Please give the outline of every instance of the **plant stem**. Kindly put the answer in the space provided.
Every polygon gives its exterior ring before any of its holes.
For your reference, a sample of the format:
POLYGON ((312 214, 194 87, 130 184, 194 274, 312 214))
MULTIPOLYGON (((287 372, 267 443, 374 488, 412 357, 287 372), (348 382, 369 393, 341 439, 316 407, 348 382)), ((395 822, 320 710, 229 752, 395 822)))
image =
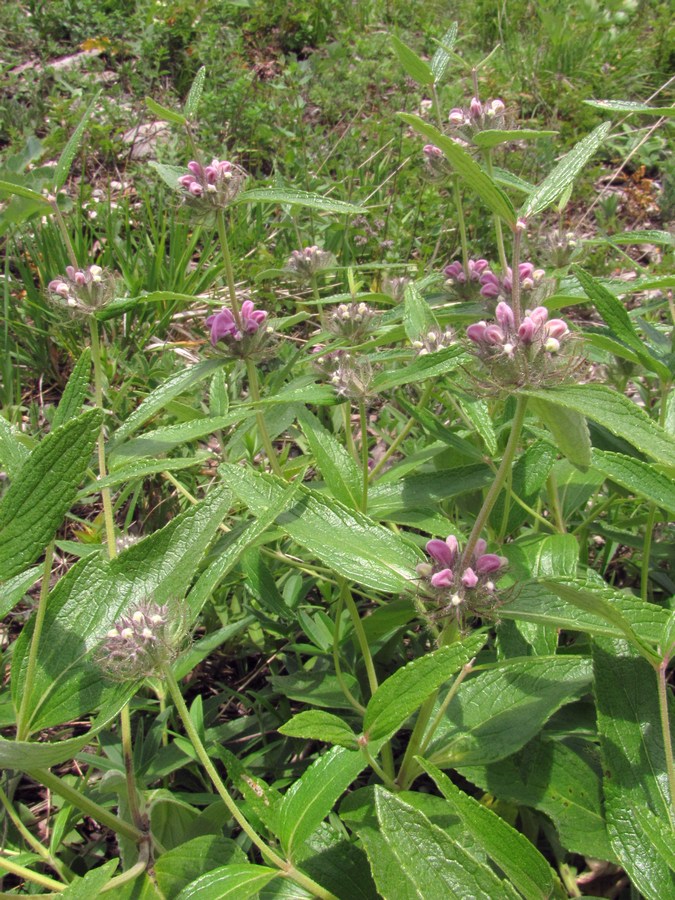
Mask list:
MULTIPOLYGON (((508 264, 505 246, 502 224, 500 217, 495 214, 494 220, 497 248, 503 277, 505 276, 508 268, 508 264)), ((492 176, 493 169, 492 160, 492 151, 488 149, 485 153, 486 170, 488 175, 492 176)))
MULTIPOLYGON (((94 376, 95 405, 103 410, 102 371, 100 345, 97 320, 91 315, 90 324, 91 348, 94 376)), ((113 559, 117 554, 115 538, 115 530, 111 494, 110 489, 106 487, 101 489, 106 537, 109 558, 113 559)), ((107 473, 105 454, 105 430, 102 424, 98 440, 98 466, 100 478, 104 478, 107 473)))
POLYGON ((77 270, 79 266, 72 242, 56 199, 51 204, 51 205, 58 227, 64 242, 69 260, 72 266, 77 270))
MULTIPOLYGON (((420 752, 420 748, 427 732, 427 728, 441 689, 437 689, 427 698, 421 706, 396 779, 399 791, 407 788, 415 777, 411 772, 416 764, 414 758, 420 752)), ((451 620, 442 631, 438 641, 439 646, 446 646, 455 642, 459 637, 459 627, 456 620, 451 620)))
POLYGON ((163 675, 173 702, 189 738, 200 761, 206 770, 216 790, 226 807, 237 823, 266 861, 276 866, 295 882, 323 900, 337 900, 334 896, 277 854, 256 832, 241 812, 225 786, 210 758, 195 728, 177 682, 169 666, 164 666, 163 675))
POLYGON ((335 671, 338 682, 345 697, 355 710, 362 715, 365 713, 366 709, 354 696, 346 684, 342 670, 339 657, 339 634, 340 620, 344 603, 342 593, 339 594, 335 616, 335 623, 333 631, 333 645, 332 652, 335 671))
POLYGON ((129 704, 125 703, 120 713, 121 737, 125 774, 130 815, 135 826, 140 830, 144 830, 144 820, 139 806, 134 771, 130 715, 129 704))
POLYGON ((349 611, 356 636, 366 669, 371 695, 375 693, 378 687, 378 682, 366 634, 355 602, 350 589, 345 581, 342 581, 342 586, 341 595, 349 611))
POLYGON ((453 197, 456 211, 460 237, 462 257, 462 263, 464 274, 467 280, 469 279, 469 257, 466 224, 463 209, 461 194, 459 186, 459 177, 455 175, 452 176, 453 197))
POLYGON ((345 439, 346 447, 358 463, 359 461, 359 457, 355 446, 351 423, 351 404, 349 400, 342 404, 343 409, 343 413, 345 429, 345 439))
POLYGON ((28 707, 32 696, 37 664, 37 656, 47 608, 47 604, 50 588, 51 571, 54 549, 54 541, 47 545, 43 567, 43 574, 34 628, 31 641, 20 707, 17 718, 16 740, 26 740, 30 733, 28 721, 28 707))
POLYGON ((367 512, 368 498, 369 472, 369 460, 368 429, 367 414, 365 402, 362 398, 359 402, 359 407, 361 438, 361 455, 362 477, 362 499, 361 506, 363 513, 367 512))
POLYGON ((0 868, 11 874, 24 879, 26 881, 32 882, 51 891, 60 893, 66 890, 67 885, 57 881, 49 877, 33 871, 25 867, 12 862, 1 855, 0 856, 0 868))
POLYGON ((567 531, 561 506, 555 474, 552 471, 547 478, 547 489, 550 505, 557 530, 563 535, 567 531))
POLYGON ((225 266, 226 277, 231 309, 236 326, 241 332, 242 328, 242 324, 239 306, 237 297, 232 260, 227 237, 227 232, 225 224, 225 215, 223 210, 219 210, 217 214, 217 227, 222 254, 225 266))
POLYGON ((55 870, 60 877, 65 881, 70 881, 75 877, 71 871, 59 860, 52 855, 29 830, 16 812, 4 790, 0 786, 0 802, 17 830, 34 852, 41 856, 45 863, 55 870))
POLYGON ((659 708, 662 733, 664 744, 664 750, 670 798, 670 809, 671 827, 675 828, 675 767, 668 707, 668 668, 670 660, 670 656, 664 653, 664 658, 655 668, 657 677, 659 708))
POLYGON ((252 360, 246 358, 245 363, 248 376, 249 388, 253 402, 256 404, 255 414, 258 431, 270 465, 273 472, 278 476, 284 478, 283 473, 274 447, 265 423, 263 411, 256 405, 260 403, 260 392, 257 371, 255 365, 252 360))
POLYGON ((521 322, 520 283, 519 264, 520 266, 521 230, 517 226, 513 235, 512 279, 512 288, 511 307, 513 311, 515 323, 515 330, 519 328, 521 322))
POLYGON ((527 398, 520 396, 517 400, 510 434, 501 463, 477 517, 466 545, 462 558, 463 562, 468 562, 471 558, 477 542, 482 532, 486 522, 504 484, 513 462, 526 412, 527 398))
POLYGON ((29 770, 27 774, 72 805, 101 824, 135 843, 141 842, 145 836, 142 831, 135 826, 123 820, 60 779, 49 770, 36 768, 29 770))
POLYGON ((460 686, 466 677, 471 671, 475 661, 475 657, 464 665, 455 679, 429 727, 420 745, 418 753, 420 754, 424 753, 443 717, 450 703, 456 694, 460 686))

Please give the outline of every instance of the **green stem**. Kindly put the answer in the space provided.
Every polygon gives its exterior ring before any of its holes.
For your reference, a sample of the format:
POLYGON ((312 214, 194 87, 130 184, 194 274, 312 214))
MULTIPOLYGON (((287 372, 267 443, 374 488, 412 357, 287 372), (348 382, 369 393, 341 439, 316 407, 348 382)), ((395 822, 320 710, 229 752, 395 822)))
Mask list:
POLYGON ((507 475, 513 463, 525 416, 527 401, 527 397, 517 397, 516 408, 512 422, 511 432, 507 443, 501 463, 477 517, 463 553, 462 561, 469 561, 491 511, 506 481, 507 475))
POLYGON ((367 414, 365 402, 362 398, 359 402, 360 427, 361 433, 361 455, 362 477, 362 499, 361 506, 363 513, 367 512, 368 498, 369 472, 369 455, 367 414))
MULTIPOLYGON (((98 324, 93 315, 90 319, 90 326, 91 348, 94 376, 95 404, 99 409, 103 409, 102 370, 98 324)), ((113 559, 117 554, 115 535, 115 529, 112 502, 110 489, 106 487, 101 489, 106 537, 109 558, 113 559)), ((105 454, 105 430, 102 424, 97 444, 98 454, 98 466, 100 478, 105 478, 107 473, 105 454)))
POLYGON ((77 260, 71 239, 61 212, 55 198, 51 205, 57 224, 65 245, 67 254, 71 264, 77 271, 79 268, 79 264, 77 260))
POLYGON ((359 461, 359 456, 356 450, 351 423, 351 403, 348 401, 342 404, 345 429, 345 442, 348 450, 358 463, 359 461))
POLYGON ((557 483, 555 475, 552 471, 547 478, 547 490, 549 499, 549 503, 557 530, 563 535, 567 531, 560 501, 557 483))
POLYGON ((231 309, 236 326, 241 332, 242 328, 242 324, 234 277, 234 273, 225 224, 225 215, 223 210, 219 210, 217 214, 217 227, 222 254, 225 266, 226 277, 231 309))
POLYGON ((262 411, 258 406, 260 399, 260 393, 258 377, 256 367, 252 360, 246 359, 245 361, 248 378, 250 394, 253 401, 256 405, 255 414, 258 431, 272 470, 278 477, 284 478, 283 473, 275 450, 264 420, 264 415, 262 411))
MULTIPOLYGON (((494 220, 497 248, 503 277, 505 276, 508 268, 508 264, 501 220, 499 216, 495 214, 494 220)), ((490 149, 485 152, 486 171, 492 177, 493 168, 492 161, 492 153, 490 149)))
POLYGON ((145 836, 142 831, 135 826, 123 820, 60 779, 49 770, 36 768, 30 770, 27 774, 88 816, 122 836, 135 843, 141 842, 145 836))
POLYGON ((75 877, 65 865, 51 855, 51 854, 29 830, 18 815, 4 790, 0 786, 0 801, 10 819, 19 833, 34 852, 40 856, 64 881, 71 881, 75 877))
POLYGON ((462 257, 462 262, 464 274, 467 280, 469 279, 469 258, 468 245, 465 216, 464 216, 458 175, 452 176, 453 195, 456 211, 460 237, 462 257))
MULTIPOLYGON (((416 765, 414 757, 419 754, 440 690, 439 688, 425 700, 420 709, 399 770, 396 780, 399 790, 405 789, 412 781, 415 776, 410 774, 416 765)), ((456 620, 450 620, 442 631, 438 641, 439 646, 447 646, 459 639, 459 627, 456 620)))
POLYGON ((51 891, 60 893, 66 890, 67 885, 57 881, 47 876, 35 872, 25 867, 12 862, 5 857, 0 855, 0 869, 4 869, 7 872, 23 879, 26 881, 32 882, 51 891))
MULTIPOLYGON (((646 603, 648 599, 650 559, 654 528, 657 518, 658 509, 654 503, 650 503, 645 530, 643 545, 641 569, 641 599, 646 603)), ((661 382, 661 398, 659 418, 659 424, 663 427, 665 426, 667 411, 667 402, 671 387, 671 383, 661 382)))
POLYGON ((280 869, 295 882, 323 900, 337 900, 334 896, 277 854, 256 832, 241 812, 225 786, 210 758, 193 723, 177 682, 169 666, 164 666, 163 675, 173 702, 179 715, 199 760, 207 772, 216 790, 226 807, 241 829, 258 849, 265 860, 280 869))
POLYGON ((664 655, 664 659, 655 668, 657 678, 660 719, 663 739, 670 798, 670 810, 671 826, 675 828, 675 767, 668 707, 668 667, 670 660, 668 655, 664 655))
POLYGON ((353 708, 362 715, 365 713, 366 709, 354 696, 348 687, 345 680, 342 670, 339 657, 339 632, 341 615, 344 604, 342 593, 340 593, 336 609, 335 618, 335 623, 333 631, 333 645, 332 652, 335 671, 338 682, 345 697, 353 708))
POLYGON ((343 580, 341 595, 346 605, 351 617, 353 626, 362 655, 366 670, 371 695, 375 693, 378 687, 378 682, 370 649, 363 625, 357 607, 347 583, 343 580))
POLYGON ((512 286, 511 307, 513 311, 515 323, 515 330, 519 328, 521 321, 521 303, 520 301, 521 291, 519 270, 520 260, 521 238, 522 232, 520 228, 516 227, 513 238, 512 277, 512 286))
POLYGON ((418 755, 424 753, 441 721, 445 714, 450 703, 456 694, 459 688, 466 677, 472 670, 475 659, 475 657, 464 665, 458 674, 425 734, 419 748, 418 755))
POLYGON ((51 570, 54 550, 54 542, 47 546, 43 568, 43 574, 34 628, 31 641, 20 707, 17 718, 16 740, 26 740, 30 733, 28 718, 28 709, 32 696, 36 670, 38 650, 47 609, 47 604, 50 587, 51 570))
POLYGON ((130 715, 129 704, 125 703, 120 713, 121 737, 125 774, 130 815, 135 826, 140 830, 144 830, 144 821, 139 805, 134 772, 130 715))

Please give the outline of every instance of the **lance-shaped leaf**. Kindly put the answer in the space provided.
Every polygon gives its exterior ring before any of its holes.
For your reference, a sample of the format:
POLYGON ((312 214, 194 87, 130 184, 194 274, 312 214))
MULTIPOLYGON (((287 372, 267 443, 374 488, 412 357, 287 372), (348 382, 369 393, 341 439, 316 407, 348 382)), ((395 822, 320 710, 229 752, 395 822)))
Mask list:
POLYGON ((503 143, 515 141, 534 140, 543 137, 548 137, 556 135, 557 131, 544 130, 540 131, 527 129, 499 130, 493 129, 489 129, 475 134, 472 139, 474 144, 482 149, 490 149, 503 143))
POLYGON ((61 397, 52 422, 52 429, 60 427, 80 413, 83 404, 89 392, 91 372, 91 351, 86 347, 75 365, 61 397))
POLYGON ((193 119, 196 113, 202 95, 206 77, 206 67, 202 66, 198 71, 191 86, 184 105, 184 110, 185 116, 189 119, 193 119))
POLYGON ((423 60, 410 48, 394 35, 391 35, 391 40, 394 51, 402 67, 408 76, 422 86, 429 86, 433 84, 435 80, 434 72, 429 64, 423 60))
POLYGON ((454 810, 469 833, 473 835, 493 862, 510 878, 511 882, 525 897, 562 898, 567 896, 558 878, 544 858, 528 839, 490 809, 462 791, 439 769, 423 759, 419 759, 420 765, 434 781, 443 795, 452 805, 454 810))
POLYGON ((97 91, 83 115, 75 130, 68 141, 57 163, 54 175, 54 187, 58 189, 62 188, 68 177, 72 164, 81 142, 89 119, 98 101, 101 92, 97 91))
POLYGON ((22 466, 31 453, 25 442, 27 438, 7 421, 4 417, 0 415, 0 465, 11 479, 16 478, 22 466))
POLYGON ((244 191, 237 195, 233 204, 259 202, 283 205, 299 206, 316 209, 320 211, 345 215, 361 214, 366 212, 366 208, 360 206, 305 191, 287 188, 254 188, 244 191))
POLYGON ((587 100, 583 101, 588 105, 611 112, 625 113, 630 114, 645 114, 654 115, 660 117, 675 117, 675 106, 663 107, 654 107, 637 102, 614 100, 587 100))
POLYGON ((203 834, 176 846, 156 859, 154 869, 158 885, 165 897, 176 897, 181 890, 201 876, 218 868, 231 863, 246 863, 246 856, 237 843, 231 838, 225 838, 218 834, 203 834))
POLYGON ((672 479, 658 471, 649 463, 618 453, 593 449, 592 457, 593 467, 611 480, 620 485, 628 491, 642 497, 662 509, 675 512, 675 484, 672 479))
POLYGON ((335 744, 353 750, 357 750, 357 736, 346 722, 333 714, 320 710, 309 710, 298 714, 278 729, 280 733, 288 737, 303 738, 309 740, 317 740, 327 743, 335 744))
MULTIPOLYGON (((465 900, 469 897, 488 897, 492 900, 514 900, 519 896, 516 890, 497 876, 495 872, 454 841, 444 830, 431 822, 424 813, 377 785, 375 789, 375 801, 380 831, 390 853, 389 861, 394 861, 405 897, 412 888, 412 895, 422 900, 437 900, 441 897, 451 900, 465 900)), ((380 860, 369 853, 376 884, 380 883, 380 860)))
MULTIPOLYGON (((158 603, 181 601, 214 534, 230 507, 231 497, 229 491, 221 486, 212 490, 205 500, 178 516, 162 529, 129 548, 110 561, 98 555, 87 557, 72 567, 51 592, 40 643, 33 691, 28 704, 26 725, 35 731, 85 716, 100 707, 116 690, 99 665, 91 659, 91 652, 98 647, 111 625, 133 604, 149 598, 158 603)), ((32 630, 30 626, 25 628, 15 646, 12 668, 12 693, 16 706, 24 688, 27 652, 32 630)))
POLYGON ((187 118, 183 115, 158 103, 150 97, 146 97, 145 100, 146 105, 152 114, 156 116, 157 118, 170 123, 179 125, 185 127, 188 123, 187 118))
POLYGON ((92 409, 46 436, 25 462, 0 503, 0 580, 5 580, 21 572, 36 559, 52 539, 74 500, 80 483, 90 462, 103 417, 100 410, 92 409))
POLYGON ((607 136, 611 128, 611 123, 607 122, 600 125, 573 147, 571 151, 563 157, 557 165, 527 199, 519 214, 526 218, 541 212, 555 202, 585 167, 607 136))
POLYGON ((310 411, 303 407, 298 414, 298 419, 320 472, 335 498, 349 507, 355 509, 359 507, 362 488, 362 478, 353 457, 343 446, 319 421, 310 411))
POLYGON ((29 569, 0 584, 0 618, 3 618, 9 612, 21 601, 27 591, 38 579, 42 573, 43 567, 37 566, 29 569))
POLYGON ((0 195, 11 195, 34 201, 39 204, 51 209, 51 205, 48 199, 41 194, 33 190, 22 185, 2 180, 0 180, 0 195))
POLYGON ((185 887, 177 896, 176 900, 245 900, 258 896, 260 891, 273 879, 279 876, 279 871, 265 866, 235 863, 217 868, 203 875, 185 887))
POLYGON ((400 118, 429 140, 443 152, 455 171, 467 186, 476 193, 493 213, 501 218, 513 229, 516 224, 516 216, 514 208, 507 195, 468 153, 455 142, 418 116, 407 114, 399 114, 400 118))
POLYGON ((331 810, 338 799, 358 776, 367 765, 366 757, 359 752, 348 750, 342 747, 335 747, 317 759, 289 789, 285 794, 279 810, 279 838, 289 857, 294 858, 302 844, 316 829, 331 810))
MULTIPOLYGON (((402 537, 381 526, 368 517, 299 484, 297 494, 288 509, 277 518, 277 524, 296 541, 344 576, 374 589, 397 592, 407 588, 414 577, 415 567, 423 558, 421 552, 402 537)), ((275 476, 254 472, 226 462, 219 470, 232 491, 257 515, 262 515, 277 502, 288 485, 275 476)))
POLYGON ((458 22, 453 22, 439 42, 438 48, 434 54, 431 61, 431 68, 436 85, 444 78, 446 71, 451 59, 451 54, 457 39, 458 29, 458 22))
MULTIPOLYGON (((673 860, 672 849, 675 838, 672 822, 672 800, 669 793, 666 756, 657 691, 657 679, 654 669, 622 642, 595 640, 593 650, 598 727, 603 760, 605 803, 608 830, 614 850, 638 890, 649 900, 658 900, 675 895, 675 872, 671 866, 673 860), (664 846, 671 848, 663 854, 664 846)), ((675 704, 669 701, 671 737, 673 741, 672 721, 675 704)))
POLYGON ((541 399, 564 409, 573 410, 605 427, 613 434, 626 440, 639 450, 659 462, 669 466, 675 466, 675 439, 649 417, 646 412, 625 396, 606 386, 598 384, 572 385, 536 391, 528 390, 521 393, 541 399))
POLYGON ((556 404, 549 403, 547 399, 539 397, 530 399, 530 408, 543 422, 551 433, 558 448, 572 464, 584 471, 591 465, 591 444, 589 431, 585 416, 577 410, 562 408, 556 404))

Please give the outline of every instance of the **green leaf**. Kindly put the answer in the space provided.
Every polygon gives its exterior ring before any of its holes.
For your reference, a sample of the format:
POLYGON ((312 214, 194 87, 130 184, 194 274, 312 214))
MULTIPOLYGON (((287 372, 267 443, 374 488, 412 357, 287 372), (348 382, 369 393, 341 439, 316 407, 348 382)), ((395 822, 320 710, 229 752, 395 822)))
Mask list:
MULTIPOLYGON (((515 495, 532 508, 536 506, 539 494, 549 475, 555 461, 556 455, 552 447, 546 441, 537 441, 525 450, 512 467, 511 489, 515 495)), ((528 512, 515 502, 510 502, 504 534, 511 534, 528 519, 528 512)), ((500 495, 493 509, 489 520, 492 527, 499 532, 504 516, 505 504, 504 495, 500 495)))
MULTIPOLYGON (((345 577, 377 590, 396 592, 409 588, 416 564, 423 560, 420 551, 401 537, 377 524, 371 519, 307 488, 300 484, 293 505, 277 519, 277 524, 297 542, 345 577)), ((255 515, 261 515, 277 502, 288 485, 274 476, 250 471, 240 466, 224 463, 219 470, 224 480, 255 515)))
POLYGON ((575 411, 600 424, 613 434, 626 440, 643 453, 668 466, 675 466, 675 439, 649 418, 646 412, 625 396, 606 386, 598 384, 585 384, 551 388, 540 391, 522 391, 529 396, 547 401, 557 407, 575 411))
POLYGON ((99 491, 104 487, 115 487, 122 484, 166 471, 176 471, 204 464, 208 458, 208 454, 191 458, 175 458, 134 462, 128 465, 117 468, 104 478, 99 478, 96 482, 91 482, 79 491, 78 498, 83 498, 99 491))
POLYGON ((256 188, 241 192, 232 203, 252 203, 257 202, 296 206, 316 209, 320 211, 345 215, 363 214, 367 210, 363 207, 326 197, 313 193, 287 188, 256 188))
POLYGON ((554 203, 585 167, 607 136, 611 128, 611 122, 605 122, 600 125, 573 147, 560 161, 544 180, 527 199, 520 212, 520 216, 528 218, 541 212, 554 203))
MULTIPOLYGON (((598 728, 603 761, 605 804, 608 831, 613 848, 637 889, 649 900, 658 900, 675 895, 675 874, 670 865, 674 840, 671 799, 669 795, 665 752, 657 691, 657 677, 653 668, 638 656, 623 642, 595 640, 593 651, 598 728), (670 853, 663 855, 660 851, 663 843, 670 846, 670 853), (654 821, 661 836, 654 841, 654 821)), ((671 723, 674 706, 670 703, 671 723)))
POLYGON ((409 475, 399 478, 395 481, 380 481, 375 484, 369 496, 369 511, 372 515, 385 520, 402 511, 418 508, 428 509, 430 504, 434 504, 481 488, 493 482, 494 474, 485 464, 467 466, 427 473, 409 475))
MULTIPOLYGON (((441 898, 464 900, 469 897, 488 897, 492 900, 518 897, 516 891, 503 881, 484 863, 475 858, 455 842, 439 827, 431 823, 424 814, 377 785, 375 791, 376 810, 382 836, 395 862, 399 879, 421 900, 437 900, 441 898)), ((379 870, 380 860, 370 857, 376 882, 380 886, 379 870)))
POLYGON ((645 349, 645 345, 638 335, 622 301, 597 280, 577 266, 573 266, 572 270, 586 293, 593 302, 596 308, 611 331, 614 337, 623 342, 634 351, 644 366, 649 370, 655 372, 663 381, 669 381, 671 377, 669 368, 645 349))
POLYGON ((319 470, 334 497, 352 509, 357 509, 360 504, 362 488, 362 477, 352 456, 332 434, 322 426, 318 419, 306 409, 299 411, 298 420, 306 437, 319 470))
POLYGON ((207 377, 223 365, 223 360, 217 359, 209 359, 178 372, 169 378, 157 388, 149 394, 117 430, 110 446, 115 446, 139 429, 142 425, 163 408, 172 400, 207 377))
MULTIPOLYGON (((98 555, 85 558, 72 567, 51 592, 40 644, 33 692, 28 705, 29 725, 34 732, 82 717, 96 709, 109 696, 116 697, 121 689, 110 682, 91 656, 113 623, 134 603, 150 597, 157 603, 178 602, 183 598, 205 551, 217 528, 229 510, 232 496, 221 486, 211 490, 206 499, 170 521, 164 528, 132 546, 111 561, 98 555)), ((27 650, 32 628, 25 628, 15 647, 12 671, 12 687, 14 703, 20 698, 24 686, 27 650)))
MULTIPOLYGON (((615 638, 624 638, 623 628, 601 616, 573 604, 562 597, 558 580, 555 593, 548 587, 540 583, 527 582, 519 586, 515 596, 500 607, 499 612, 501 618, 540 624, 562 629, 615 638)), ((601 593, 609 603, 623 614, 642 641, 657 645, 668 619, 668 612, 651 603, 645 603, 606 585, 593 586, 593 591, 601 593)), ((571 587, 579 583, 571 581, 571 587)))
POLYGON ((91 898, 100 896, 113 876, 116 869, 119 864, 119 860, 113 859, 90 871, 82 877, 78 877, 68 885, 60 895, 69 900, 91 900, 91 898))
POLYGON ((655 229, 646 229, 641 230, 631 230, 595 238, 587 238, 583 240, 586 245, 601 244, 611 244, 620 246, 625 245, 631 245, 643 243, 650 243, 667 246, 675 246, 675 236, 669 232, 655 229))
POLYGON ((452 346, 433 353, 419 356, 411 361, 402 369, 390 371, 384 371, 376 376, 372 383, 372 390, 377 393, 383 392, 402 385, 425 380, 429 378, 437 378, 457 369, 467 358, 463 346, 452 346))
POLYGON ((256 412, 252 409, 239 409, 221 417, 205 417, 182 423, 162 427, 143 433, 120 445, 115 444, 109 459, 111 469, 116 469, 124 464, 124 460, 131 458, 141 459, 169 452, 177 446, 198 440, 252 417, 256 412))
POLYGON ((432 58, 431 63, 431 70, 433 74, 434 83, 438 84, 444 77, 451 58, 451 53, 456 42, 458 31, 458 22, 453 22, 439 42, 439 46, 432 58))
POLYGON ((193 81, 184 105, 184 113, 188 120, 195 117, 203 91, 206 75, 206 67, 202 66, 198 71, 193 81))
POLYGON ((170 188, 175 191, 180 191, 181 187, 179 183, 179 178, 189 172, 184 166, 177 166, 162 164, 151 160, 148 165, 155 170, 163 182, 170 188))
POLYGON ((500 868, 524 897, 561 898, 568 897, 558 878, 544 858, 525 836, 513 828, 502 818, 461 790, 440 769, 420 758, 419 763, 436 784, 443 795, 452 805, 464 828, 473 835, 493 862, 500 868))
POLYGON ((54 186, 57 190, 63 187, 68 177, 72 164, 81 142, 89 119, 95 107, 98 102, 101 91, 99 90, 95 94, 62 152, 55 169, 54 176, 54 186))
POLYGON ((475 192, 492 212, 501 218, 513 229, 516 224, 516 214, 511 202, 506 194, 469 154, 451 139, 417 116, 399 113, 399 117, 441 149, 455 171, 469 188, 475 192))
POLYGON ((637 102, 613 100, 585 100, 584 103, 591 106, 611 112, 615 112, 632 114, 633 113, 655 115, 659 117, 671 117, 675 116, 675 106, 665 107, 652 107, 648 105, 637 102))
POLYGON ((362 753, 348 750, 342 747, 335 747, 317 759, 289 789, 284 796, 279 812, 279 828, 278 835, 282 845, 291 859, 294 858, 303 842, 314 832, 331 810, 338 799, 368 764, 362 753))
POLYGON ((363 723, 364 734, 370 742, 374 743, 385 740, 392 736, 420 706, 429 695, 448 681, 481 650, 486 640, 486 634, 475 634, 457 643, 437 649, 406 664, 380 685, 369 701, 363 723))
POLYGON ((0 464, 10 479, 16 478, 24 463, 30 454, 30 450, 22 441, 22 435, 0 414, 0 464))
POLYGON ((175 900, 247 900, 258 895, 259 891, 273 879, 281 874, 278 870, 259 865, 239 864, 230 864, 216 869, 203 875, 185 887, 178 895, 175 900))
POLYGON ((591 676, 590 661, 582 657, 552 656, 505 660, 482 672, 469 676, 462 684, 453 698, 427 750, 427 759, 440 766, 482 765, 502 759, 520 749, 538 733, 544 723, 562 706, 587 692, 591 676))
POLYGON ((394 51, 402 67, 407 75, 419 84, 423 86, 429 86, 434 84, 435 78, 432 68, 411 49, 394 35, 390 36, 394 51))
POLYGON ((80 413, 84 402, 89 392, 91 369, 91 352, 89 348, 85 348, 74 367, 60 400, 52 422, 52 428, 55 429, 65 424, 80 413))
POLYGON ((16 606, 22 599, 27 591, 36 581, 40 576, 43 568, 38 566, 29 569, 0 584, 0 618, 2 618, 16 606))
POLYGON ((490 149, 503 143, 515 141, 534 140, 544 137, 549 137, 557 135, 558 131, 521 129, 505 130, 488 129, 477 133, 472 137, 472 142, 481 149, 490 149))
POLYGON ((356 744, 357 736, 346 722, 333 714, 319 710, 308 710, 298 714, 278 729, 280 733, 288 737, 303 738, 309 740, 316 740, 338 745, 351 750, 358 749, 356 744))
POLYGON ((150 112, 159 119, 184 127, 189 123, 185 116, 173 110, 161 105, 149 97, 145 97, 145 102, 150 112))
POLYGON ((89 464, 99 432, 103 416, 100 410, 92 409, 46 436, 35 449, 7 490, 0 504, 0 580, 5 580, 21 572, 37 558, 54 536, 75 499, 77 489, 89 464))
POLYGON ((558 405, 550 402, 540 394, 537 398, 532 397, 530 401, 530 408, 542 421, 551 433, 560 452, 574 465, 583 471, 587 470, 591 463, 591 443, 589 431, 585 416, 578 410, 562 408, 558 405))
POLYGON ((658 661, 658 655, 653 648, 636 633, 630 621, 616 605, 609 599, 607 588, 603 585, 595 585, 596 591, 592 583, 581 583, 568 580, 562 581, 546 579, 541 582, 547 589, 573 605, 610 623, 633 645, 635 649, 649 661, 658 661))
POLYGON ((339 829, 326 822, 321 825, 306 841, 298 859, 299 867, 323 887, 333 892, 336 897, 347 897, 351 900, 379 900, 366 855, 363 849, 347 837, 343 829, 339 829))
POLYGON ((0 179, 0 194, 9 194, 31 200, 36 202, 51 209, 51 205, 49 201, 46 197, 39 193, 21 185, 5 181, 0 179))
POLYGON ((539 810, 550 818, 556 827, 560 841, 567 851, 614 862, 615 856, 610 844, 604 820, 600 761, 596 748, 586 740, 568 738, 565 742, 535 738, 521 751, 515 755, 484 767, 459 767, 460 774, 481 789, 504 801, 539 810))
POLYGON ((607 451, 593 450, 592 459, 593 467, 627 490, 640 496, 662 509, 675 512, 675 484, 672 479, 659 472, 649 463, 617 453, 607 451))
POLYGON ((404 311, 403 322, 406 334, 411 343, 419 339, 433 329, 438 329, 438 323, 430 305, 423 297, 418 287, 414 283, 410 283, 405 286, 404 297, 404 311))
POLYGON ((188 841, 161 855, 154 863, 154 869, 158 884, 164 895, 174 897, 178 895, 181 890, 201 876, 224 865, 232 863, 246 863, 246 857, 237 843, 231 839, 225 838, 218 834, 205 834, 188 841))

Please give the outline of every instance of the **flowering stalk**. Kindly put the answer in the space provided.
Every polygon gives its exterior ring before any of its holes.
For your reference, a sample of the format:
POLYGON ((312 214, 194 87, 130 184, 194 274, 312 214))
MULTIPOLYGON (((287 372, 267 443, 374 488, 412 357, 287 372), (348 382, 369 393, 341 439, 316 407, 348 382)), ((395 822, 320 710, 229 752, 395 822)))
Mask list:
POLYGON ((37 660, 37 654, 47 608, 47 604, 50 587, 51 570, 54 550, 54 541, 47 546, 43 568, 43 575, 35 620, 35 624, 32 635, 21 702, 17 717, 17 723, 16 740, 26 740, 30 733, 27 718, 28 705, 32 696, 37 660))
POLYGON ((299 885, 307 890, 314 896, 327 900, 337 900, 334 895, 319 885, 312 879, 296 869, 292 864, 281 857, 258 835, 241 811, 225 786, 210 758, 193 723, 177 682, 169 665, 165 665, 162 674, 176 709, 199 760, 207 772, 217 792, 228 810, 242 830, 267 862, 275 866, 299 885))
POLYGON ((527 401, 527 397, 519 396, 516 401, 516 408, 512 422, 511 430, 501 463, 477 517, 463 553, 462 561, 466 562, 470 560, 475 549, 486 522, 496 502, 512 466, 525 416, 527 401))
POLYGON ((129 704, 125 703, 120 713, 121 736, 129 810, 133 823, 141 831, 145 830, 146 824, 139 805, 134 770, 129 704))
MULTIPOLYGON (((95 404, 99 409, 103 409, 102 372, 100 345, 97 321, 93 315, 90 318, 90 328, 91 348, 94 376, 95 404)), ((102 487, 101 492, 103 507, 106 538, 109 558, 113 559, 117 554, 111 493, 109 487, 102 487)), ((105 434, 104 427, 102 424, 97 445, 99 475, 101 479, 105 478, 107 471, 105 455, 105 434)))
MULTIPOLYGON (((495 214, 494 219, 497 246, 500 263, 503 273, 507 271, 508 266, 501 220, 499 216, 495 214)), ((486 171, 491 178, 493 171, 492 160, 492 152, 489 148, 485 153, 486 171)))
POLYGON ((462 264, 465 276, 468 280, 469 274, 469 256, 466 226, 462 203, 461 194, 459 186, 459 177, 455 174, 452 178, 453 192, 460 236, 462 259, 462 264))
POLYGON ((362 477, 362 512, 367 513, 369 476, 370 473, 369 466, 367 413, 365 403, 362 398, 359 402, 359 410, 361 434, 361 455, 362 477))

